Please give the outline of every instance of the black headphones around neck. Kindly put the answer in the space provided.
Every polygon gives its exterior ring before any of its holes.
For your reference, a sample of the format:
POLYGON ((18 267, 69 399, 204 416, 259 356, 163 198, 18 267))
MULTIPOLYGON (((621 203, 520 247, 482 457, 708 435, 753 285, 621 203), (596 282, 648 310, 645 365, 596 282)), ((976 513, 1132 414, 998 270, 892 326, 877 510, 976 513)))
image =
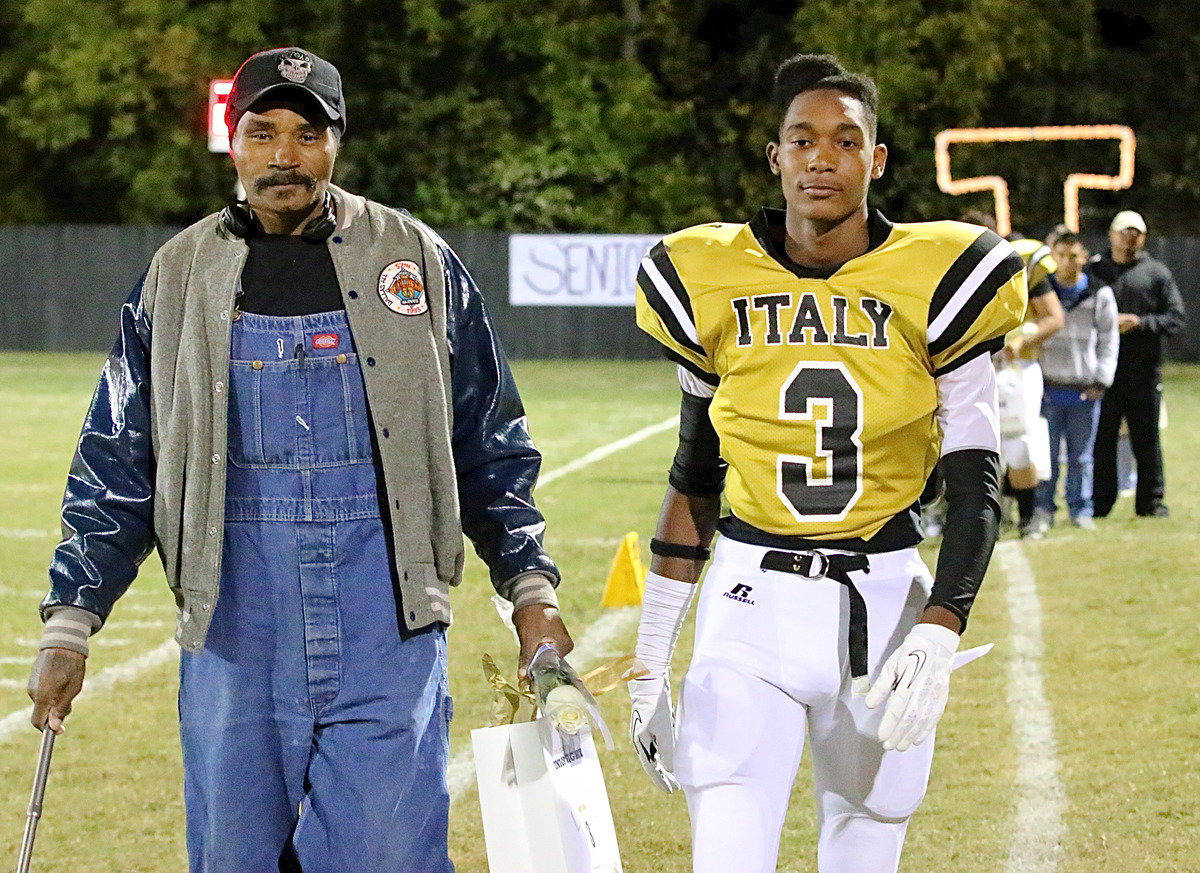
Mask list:
MULTIPOLYGON (((220 213, 219 222, 227 232, 237 237, 248 240, 265 234, 262 224, 245 200, 236 200, 229 203, 220 213)), ((327 191, 321 213, 306 224, 300 234, 301 239, 314 243, 323 242, 331 236, 337 225, 337 214, 336 203, 327 191)))

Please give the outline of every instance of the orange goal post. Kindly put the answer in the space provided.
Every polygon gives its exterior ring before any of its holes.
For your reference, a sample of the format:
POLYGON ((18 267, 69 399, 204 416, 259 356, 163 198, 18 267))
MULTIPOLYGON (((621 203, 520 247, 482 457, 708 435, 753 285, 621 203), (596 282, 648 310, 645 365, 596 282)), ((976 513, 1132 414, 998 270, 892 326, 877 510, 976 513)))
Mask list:
POLYGON ((950 146, 957 143, 983 144, 1045 141, 1118 140, 1120 159, 1118 175, 1071 173, 1064 183, 1064 223, 1073 231, 1079 231, 1079 193, 1080 189, 1121 190, 1131 186, 1134 175, 1136 139, 1131 128, 1121 125, 1081 125, 1077 126, 1045 126, 1006 128, 968 128, 943 130, 935 137, 935 156, 938 187, 943 192, 954 195, 986 191, 993 192, 998 233, 1005 235, 1011 232, 1008 184, 1002 176, 994 175, 954 179, 951 169, 950 146))

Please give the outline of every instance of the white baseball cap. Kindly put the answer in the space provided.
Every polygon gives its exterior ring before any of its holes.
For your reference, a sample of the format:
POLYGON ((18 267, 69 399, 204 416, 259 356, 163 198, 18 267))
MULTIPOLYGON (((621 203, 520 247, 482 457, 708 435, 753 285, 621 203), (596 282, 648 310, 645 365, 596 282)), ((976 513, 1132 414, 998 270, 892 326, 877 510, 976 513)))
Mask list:
POLYGON ((1123 231, 1129 229, 1135 229, 1139 231, 1143 234, 1147 232, 1147 227, 1143 218, 1138 212, 1131 210, 1124 210, 1117 213, 1112 220, 1110 226, 1110 230, 1117 231, 1123 231))

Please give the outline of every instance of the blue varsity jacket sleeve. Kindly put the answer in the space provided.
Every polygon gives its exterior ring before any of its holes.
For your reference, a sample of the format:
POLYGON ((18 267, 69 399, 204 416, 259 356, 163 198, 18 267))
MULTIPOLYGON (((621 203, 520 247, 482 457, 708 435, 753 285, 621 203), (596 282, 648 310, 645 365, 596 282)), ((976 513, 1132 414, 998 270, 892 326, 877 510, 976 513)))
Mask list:
POLYGON ((450 343, 453 408, 453 445, 463 530, 489 568, 493 584, 501 594, 507 594, 508 583, 521 574, 534 571, 546 574, 556 586, 561 574, 541 545, 546 521, 534 504, 532 493, 542 459, 531 438, 521 398, 484 305, 483 297, 456 254, 439 238, 438 247, 443 264, 448 300, 447 329, 450 343))
POLYGON ((155 469, 150 428, 150 352, 151 326, 142 301, 144 275, 120 309, 119 335, 105 363, 88 410, 68 476, 61 512, 63 539, 56 549, 49 569, 50 591, 40 606, 43 618, 55 606, 75 606, 106 620, 116 600, 126 591, 155 543, 153 522, 155 469))

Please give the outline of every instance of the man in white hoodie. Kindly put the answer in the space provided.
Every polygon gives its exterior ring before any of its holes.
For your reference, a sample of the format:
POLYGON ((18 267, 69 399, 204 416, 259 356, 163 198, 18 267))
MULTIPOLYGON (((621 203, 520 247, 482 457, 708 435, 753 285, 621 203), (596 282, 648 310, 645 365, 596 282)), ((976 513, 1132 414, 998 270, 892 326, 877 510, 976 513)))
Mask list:
POLYGON ((1077 234, 1065 233, 1056 240, 1052 251, 1058 269, 1049 279, 1065 310, 1065 328, 1043 342, 1040 358, 1045 385, 1042 413, 1049 423, 1051 450, 1051 479, 1038 485, 1036 523, 1043 529, 1053 523, 1062 443, 1066 443, 1067 461, 1065 496, 1071 523, 1082 528, 1095 528, 1092 518, 1093 452, 1101 402, 1105 389, 1111 385, 1116 368, 1119 339, 1116 301, 1112 289, 1083 270, 1089 254, 1077 234))

